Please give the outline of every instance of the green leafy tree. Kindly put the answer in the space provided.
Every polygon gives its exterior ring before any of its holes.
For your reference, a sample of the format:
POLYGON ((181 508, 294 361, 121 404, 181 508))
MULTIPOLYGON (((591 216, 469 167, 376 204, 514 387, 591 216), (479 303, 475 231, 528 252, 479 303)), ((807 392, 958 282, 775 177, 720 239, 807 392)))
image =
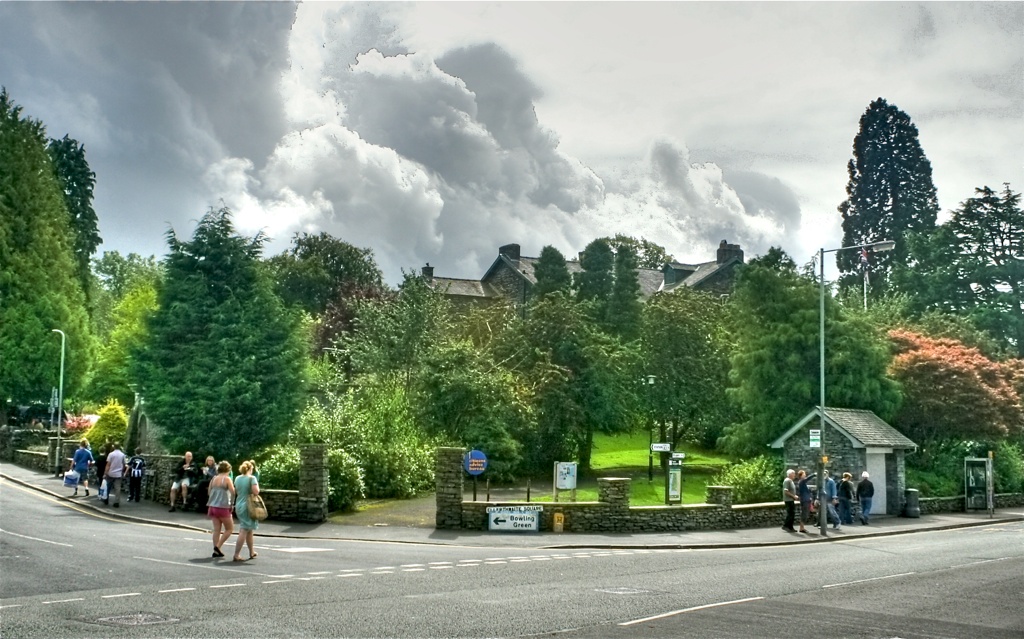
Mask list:
POLYGON ((379 374, 399 374, 407 389, 411 388, 425 356, 438 335, 444 335, 450 328, 450 305, 441 293, 430 287, 424 279, 412 274, 406 274, 397 295, 380 300, 371 300, 359 305, 355 322, 355 330, 340 341, 340 348, 356 374, 372 373, 379 374))
POLYGON ((625 346, 616 338, 599 329, 588 316, 584 307, 559 294, 552 294, 538 301, 527 318, 502 336, 501 343, 495 347, 497 356, 517 377, 530 381, 530 404, 536 417, 536 428, 525 445, 534 470, 550 468, 550 462, 578 459, 582 472, 589 472, 594 432, 612 433, 625 431, 635 426, 641 409, 638 384, 639 358, 637 349, 625 346))
MULTIPOLYGON (((913 261, 904 238, 908 233, 932 231, 936 223, 938 204, 931 166, 921 147, 917 129, 908 115, 881 97, 871 103, 860 119, 859 131, 854 139, 853 156, 848 165, 847 199, 838 207, 843 219, 843 247, 893 239, 897 243, 894 251, 873 255, 870 260, 871 294, 878 295, 887 291, 893 264, 912 265, 913 261)), ((843 276, 840 281, 842 289, 860 283, 861 258, 856 251, 837 252, 836 259, 843 276)))
POLYGON ((42 123, 24 116, 5 90, 0 90, 0 400, 0 424, 6 424, 6 399, 26 403, 46 400, 59 382, 62 338, 51 330, 60 328, 66 336, 64 383, 65 396, 75 395, 86 382, 93 346, 83 290, 75 266, 73 240, 64 199, 46 148, 45 130, 42 123))
POLYGON ((191 242, 180 241, 172 231, 168 231, 169 253, 164 284, 158 293, 158 310, 149 318, 147 344, 136 354, 133 374, 139 381, 151 418, 164 429, 168 448, 178 450, 202 444, 229 458, 241 458, 283 438, 303 404, 307 349, 296 315, 285 308, 261 265, 262 234, 250 240, 235 234, 228 209, 211 210, 199 221, 191 242))
MULTIPOLYGON (((762 454, 767 445, 819 403, 819 285, 793 271, 752 264, 740 271, 736 289, 730 300, 736 312, 733 327, 735 346, 731 362, 729 395, 743 414, 741 420, 727 427, 720 444, 728 452, 742 456, 762 454)), ((887 341, 859 315, 845 316, 841 307, 828 297, 826 307, 826 402, 828 406, 867 409, 886 419, 895 412, 901 398, 896 384, 885 375, 890 356, 887 341)))
POLYGON ((916 235, 911 242, 923 257, 915 269, 903 269, 899 273, 908 288, 915 291, 916 310, 931 309, 971 318, 975 325, 997 339, 1018 357, 1024 356, 1024 211, 1021 207, 1021 195, 1005 185, 1001 194, 988 187, 976 189, 976 197, 967 199, 935 233, 916 235))
POLYGON ((607 306, 605 324, 616 335, 626 340, 637 339, 640 331, 642 304, 639 297, 641 292, 637 270, 636 257, 631 246, 623 245, 616 252, 614 262, 614 280, 610 297, 607 306))
POLYGON ((64 200, 73 237, 73 249, 77 272, 83 290, 88 295, 92 288, 92 273, 90 269, 90 260, 102 241, 98 228, 98 219, 92 205, 95 182, 95 173, 91 171, 85 156, 84 146, 66 135, 61 140, 51 139, 47 147, 64 200))
POLYGON ((563 254, 553 246, 547 245, 542 248, 534 272, 537 281, 533 289, 533 296, 537 298, 558 291, 566 293, 570 291, 572 283, 572 277, 566 265, 566 261, 563 254))
POLYGON ((653 383, 645 387, 651 415, 661 426, 661 441, 672 441, 675 445, 684 440, 713 445, 721 433, 721 426, 729 414, 729 403, 725 393, 728 382, 730 345, 728 331, 730 306, 713 296, 683 286, 671 292, 654 294, 644 307, 641 336, 641 350, 645 375, 654 375, 653 383))
POLYGON ((106 402, 98 411, 99 418, 96 423, 82 436, 92 442, 118 442, 124 444, 128 425, 128 416, 124 405, 113 399, 106 402))
POLYGON ((298 234, 293 238, 292 247, 267 261, 273 271, 278 293, 287 304, 298 307, 315 316, 321 315, 327 308, 328 304, 353 291, 383 289, 383 277, 374 259, 372 249, 359 248, 321 231, 317 236, 305 233, 298 234))
POLYGON ((660 270, 667 263, 676 261, 674 257, 663 247, 644 238, 636 238, 618 233, 615 237, 605 238, 616 254, 623 247, 628 247, 635 253, 639 268, 660 270))
POLYGON ((86 392, 86 398, 93 401, 102 401, 113 398, 125 406, 133 406, 135 398, 131 374, 132 356, 145 346, 147 338, 147 320, 158 308, 156 284, 139 279, 135 286, 124 294, 112 313, 115 323, 112 329, 97 350, 96 371, 86 392))

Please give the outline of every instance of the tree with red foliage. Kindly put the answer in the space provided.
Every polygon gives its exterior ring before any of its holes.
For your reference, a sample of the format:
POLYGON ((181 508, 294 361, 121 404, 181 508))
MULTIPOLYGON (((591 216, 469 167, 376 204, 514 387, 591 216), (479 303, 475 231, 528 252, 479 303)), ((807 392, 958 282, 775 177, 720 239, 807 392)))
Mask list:
POLYGON ((901 328, 888 332, 897 352, 890 366, 890 375, 903 386, 904 402, 893 422, 899 430, 919 444, 953 439, 960 440, 997 439, 1020 435, 1024 418, 1020 392, 1024 386, 1024 365, 991 361, 975 348, 970 348, 955 340, 943 338, 933 339, 901 328))

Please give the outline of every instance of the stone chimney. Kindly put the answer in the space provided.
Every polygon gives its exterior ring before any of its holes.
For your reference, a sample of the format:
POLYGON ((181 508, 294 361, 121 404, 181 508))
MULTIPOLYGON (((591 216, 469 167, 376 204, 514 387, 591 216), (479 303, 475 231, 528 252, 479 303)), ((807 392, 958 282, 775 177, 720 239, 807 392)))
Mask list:
POLYGON ((520 260, 520 245, 515 243, 502 246, 499 249, 499 256, 504 256, 511 260, 516 261, 520 260))
POLYGON ((433 282, 434 271, 434 267, 433 267, 428 263, 423 267, 421 269, 422 277, 429 282, 433 282))
POLYGON ((739 244, 729 244, 724 238, 720 243, 719 247, 717 250, 716 262, 721 265, 735 256, 741 264, 744 260, 744 254, 739 244))

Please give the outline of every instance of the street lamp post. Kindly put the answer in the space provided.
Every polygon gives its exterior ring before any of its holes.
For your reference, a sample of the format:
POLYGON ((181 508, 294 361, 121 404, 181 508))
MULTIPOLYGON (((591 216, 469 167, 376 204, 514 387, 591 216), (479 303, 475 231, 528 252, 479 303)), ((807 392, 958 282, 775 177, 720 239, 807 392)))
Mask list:
MULTIPOLYGON (((649 482, 653 481, 653 452, 652 448, 653 444, 653 423, 650 423, 648 427, 649 435, 649 457, 648 478, 649 482)), ((647 394, 649 404, 652 404, 653 388, 656 379, 656 375, 646 375, 646 384, 648 389, 647 394)), ((653 422, 653 411, 651 411, 647 417, 653 422)))
POLYGON ((820 274, 819 339, 819 361, 820 403, 819 407, 820 453, 817 471, 818 498, 819 502, 819 528, 821 536, 827 536, 827 509, 825 498, 824 466, 826 462, 825 405, 825 291, 824 254, 853 249, 871 249, 875 252, 882 252, 892 250, 895 246, 895 242, 890 240, 826 250, 820 248, 818 257, 820 274))
POLYGON ((63 465, 61 457, 62 453, 61 428, 63 420, 63 388, 66 334, 60 329, 52 329, 52 331, 61 334, 61 354, 60 367, 59 388, 57 414, 57 435, 55 459, 56 471, 56 475, 59 476, 63 465))

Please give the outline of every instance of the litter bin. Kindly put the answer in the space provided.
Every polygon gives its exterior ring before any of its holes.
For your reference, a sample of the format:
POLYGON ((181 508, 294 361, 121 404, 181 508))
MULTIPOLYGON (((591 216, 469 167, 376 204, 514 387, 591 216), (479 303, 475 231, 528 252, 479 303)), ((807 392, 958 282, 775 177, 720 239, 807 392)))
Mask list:
POLYGON ((910 518, 920 518, 919 491, 916 489, 906 489, 905 494, 905 509, 904 516, 910 518))

